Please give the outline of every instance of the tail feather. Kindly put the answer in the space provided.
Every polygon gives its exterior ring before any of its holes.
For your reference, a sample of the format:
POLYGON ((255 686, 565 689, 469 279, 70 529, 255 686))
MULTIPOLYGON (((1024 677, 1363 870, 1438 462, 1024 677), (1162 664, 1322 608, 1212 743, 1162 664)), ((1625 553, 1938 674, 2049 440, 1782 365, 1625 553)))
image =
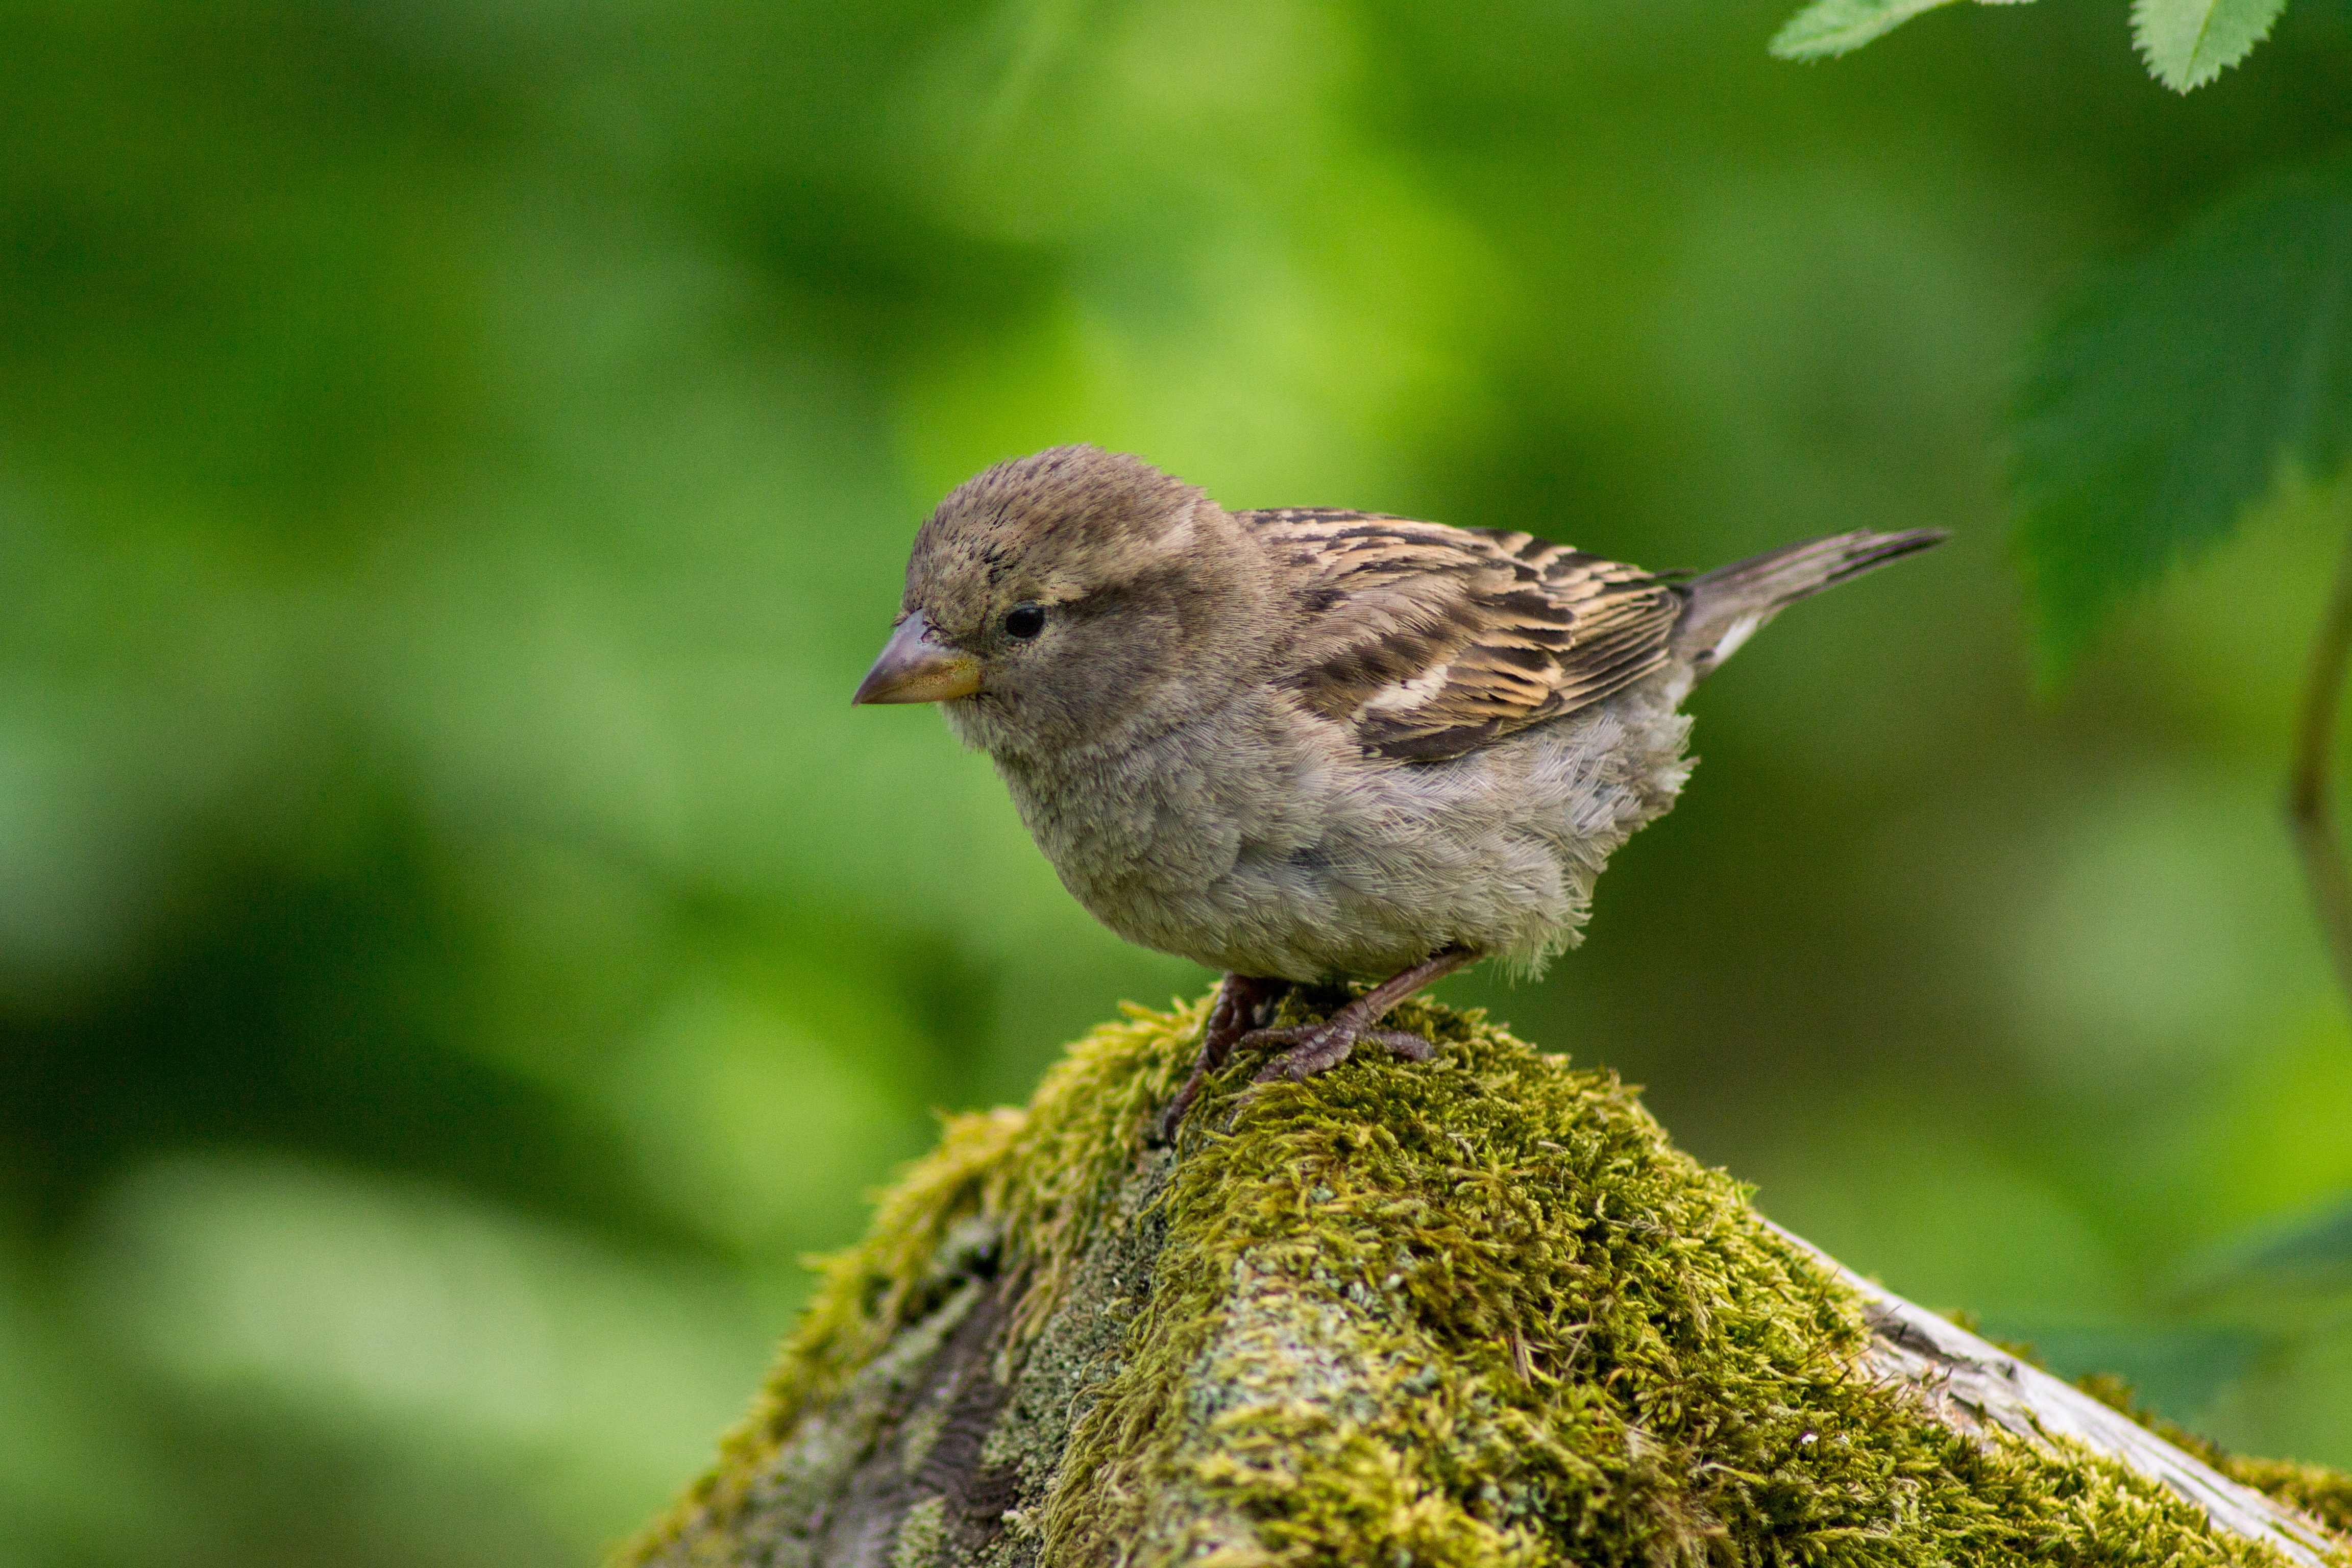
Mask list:
POLYGON ((1942 542, 1948 536, 1942 530, 1922 529, 1893 533, 1855 531, 1778 548, 1702 574, 1684 585, 1687 602, 1670 639, 1673 654, 1691 666, 1695 679, 1704 676, 1737 650, 1751 635, 1787 605, 1942 542))

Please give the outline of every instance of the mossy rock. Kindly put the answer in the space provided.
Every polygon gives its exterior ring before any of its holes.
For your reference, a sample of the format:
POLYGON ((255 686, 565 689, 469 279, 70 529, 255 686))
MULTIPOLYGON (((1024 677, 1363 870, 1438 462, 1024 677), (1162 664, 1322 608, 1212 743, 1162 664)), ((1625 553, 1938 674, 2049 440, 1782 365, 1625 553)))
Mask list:
MULTIPOLYGON (((815 1568, 1131 1564, 1331 1565, 2227 1563, 2352 1562, 2344 1478, 2206 1455, 2305 1511, 2289 1515, 2214 1475, 2213 1484, 2281 1521, 2242 1535, 2141 1470, 2068 1436, 1971 1418, 1945 1381, 1888 1373, 1934 1352, 1890 1339, 1886 1303, 1757 1215, 1739 1184, 1683 1154, 1616 1078, 1538 1051, 1473 1014, 1414 1002, 1391 1016, 1440 1044, 1434 1060, 1412 1065, 1372 1051, 1308 1082, 1253 1086, 1247 1052, 1211 1085, 1173 1149, 1153 1144, 1155 1115, 1194 1054, 1206 1003, 1097 1029, 1050 1072, 1030 1107, 952 1118, 939 1147, 883 1196, 868 1239, 837 1257, 749 1421, 726 1441, 717 1468, 629 1552, 633 1563, 815 1568)), ((1286 1003, 1286 1022, 1318 1014, 1339 993, 1286 1003)))

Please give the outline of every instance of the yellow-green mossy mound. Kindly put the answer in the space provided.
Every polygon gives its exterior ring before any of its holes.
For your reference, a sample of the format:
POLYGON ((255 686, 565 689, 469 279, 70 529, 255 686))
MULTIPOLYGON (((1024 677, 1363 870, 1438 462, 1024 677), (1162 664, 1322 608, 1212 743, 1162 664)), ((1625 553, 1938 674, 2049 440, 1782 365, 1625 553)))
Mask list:
MULTIPOLYGON (((882 1197, 868 1239, 836 1258, 754 1410, 709 1475, 630 1552, 635 1563, 903 1568, 1030 1564, 1400 1565, 2218 1563, 2284 1562, 2270 1546, 2222 1531, 2159 1484, 2088 1450, 1957 1430, 1912 1391, 1864 1373, 1869 1331, 1860 1298, 1759 1218, 1738 1183, 1685 1156, 1616 1078, 1539 1051, 1472 1014, 1411 1003, 1391 1017, 1440 1044, 1426 1064, 1370 1051, 1307 1083, 1250 1084, 1261 1058, 1244 1053, 1201 1099, 1174 1149, 1153 1144, 1155 1118, 1195 1052, 1206 1003, 1097 1028, 1049 1073, 1030 1107, 952 1118, 939 1146, 882 1197)), ((2344 1479, 2302 1468, 2242 1462, 2241 1477, 2346 1530, 2344 1479)), ((1286 1003, 1286 1022, 1320 1015, 1338 992, 1286 1003)))

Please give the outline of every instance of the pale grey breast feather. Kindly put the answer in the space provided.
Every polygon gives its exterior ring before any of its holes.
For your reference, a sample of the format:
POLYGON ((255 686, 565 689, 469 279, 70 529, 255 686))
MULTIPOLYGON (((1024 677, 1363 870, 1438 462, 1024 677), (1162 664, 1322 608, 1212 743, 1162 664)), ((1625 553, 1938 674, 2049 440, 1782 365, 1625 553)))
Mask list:
POLYGON ((1668 639, 1684 604, 1681 589, 1655 575, 1522 532, 1457 528, 1378 514, 1323 510, 1278 510, 1234 513, 1295 576, 1302 631, 1285 660, 1292 668, 1286 681, 1306 709, 1344 726, 1367 753, 1401 761, 1441 761, 1604 700, 1659 668, 1669 657, 1668 639))

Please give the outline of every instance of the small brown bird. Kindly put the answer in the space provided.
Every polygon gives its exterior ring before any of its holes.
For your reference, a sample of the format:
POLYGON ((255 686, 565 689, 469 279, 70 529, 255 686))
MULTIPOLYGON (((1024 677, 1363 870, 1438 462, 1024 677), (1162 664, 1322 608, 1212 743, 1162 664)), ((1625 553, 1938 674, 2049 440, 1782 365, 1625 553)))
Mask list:
POLYGON ((1942 540, 1941 531, 1849 532, 1788 546, 1680 582, 1530 536, 1332 509, 1225 511, 1201 490, 1130 457, 1076 445, 996 465, 950 493, 917 534, 897 628, 852 700, 859 703, 938 702, 959 738, 991 753, 1028 828, 1075 898, 1122 938, 1227 972, 1192 1079, 1167 1111, 1171 1131, 1210 1073, 1240 1044, 1286 1047, 1258 1076, 1305 1079, 1369 1041, 1419 1060, 1432 1045, 1379 1022, 1395 1003, 1451 971, 1490 954, 1528 972, 1576 940, 1606 857, 1672 804, 1686 778, 1685 696, 1785 605, 1942 540), (1380 982, 1320 1024, 1286 1031, 1257 1027, 1288 984, 1354 976, 1380 982))

